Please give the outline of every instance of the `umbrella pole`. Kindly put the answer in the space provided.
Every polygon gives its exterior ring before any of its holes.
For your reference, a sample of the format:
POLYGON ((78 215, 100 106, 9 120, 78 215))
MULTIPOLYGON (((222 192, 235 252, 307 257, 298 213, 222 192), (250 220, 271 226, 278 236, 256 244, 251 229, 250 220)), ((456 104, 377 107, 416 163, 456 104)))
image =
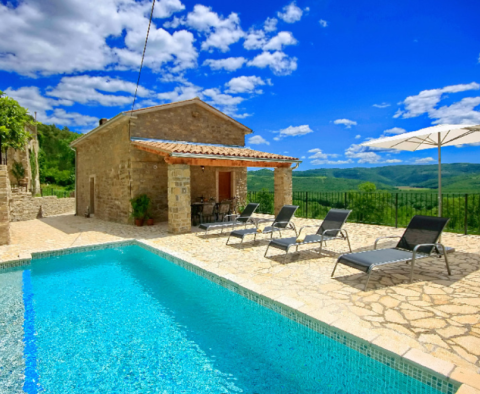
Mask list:
POLYGON ((441 170, 441 133, 438 133, 438 217, 442 217, 442 189, 441 170))

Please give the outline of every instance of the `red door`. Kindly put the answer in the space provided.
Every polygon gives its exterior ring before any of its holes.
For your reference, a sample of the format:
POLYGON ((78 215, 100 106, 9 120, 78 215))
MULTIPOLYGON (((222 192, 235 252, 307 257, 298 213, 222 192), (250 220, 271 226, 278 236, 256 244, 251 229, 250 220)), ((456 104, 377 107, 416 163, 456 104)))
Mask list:
POLYGON ((231 199, 231 172, 219 172, 219 202, 227 199, 231 199))

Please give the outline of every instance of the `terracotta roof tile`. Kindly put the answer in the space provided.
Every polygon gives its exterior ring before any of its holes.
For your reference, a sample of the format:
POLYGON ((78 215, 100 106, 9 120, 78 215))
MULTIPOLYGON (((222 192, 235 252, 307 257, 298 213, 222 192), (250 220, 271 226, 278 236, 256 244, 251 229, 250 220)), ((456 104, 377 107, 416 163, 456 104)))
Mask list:
POLYGON ((144 141, 134 140, 132 144, 142 147, 149 148, 167 153, 172 155, 179 154, 206 155, 210 155, 230 157, 235 157, 253 159, 261 159, 285 161, 297 161, 297 158, 270 153, 263 152, 241 147, 213 146, 215 145, 201 145, 175 142, 153 141, 144 141))

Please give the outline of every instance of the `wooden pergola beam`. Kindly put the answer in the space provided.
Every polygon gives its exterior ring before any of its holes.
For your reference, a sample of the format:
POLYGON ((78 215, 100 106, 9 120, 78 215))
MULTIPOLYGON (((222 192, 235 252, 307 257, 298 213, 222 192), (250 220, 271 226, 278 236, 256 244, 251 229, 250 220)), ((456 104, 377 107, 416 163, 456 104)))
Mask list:
POLYGON ((135 148, 151 153, 165 157, 165 162, 169 164, 184 164, 194 166, 217 167, 249 167, 284 168, 289 168, 292 163, 288 162, 255 161, 245 160, 218 159, 202 158, 171 157, 169 153, 135 144, 135 148))

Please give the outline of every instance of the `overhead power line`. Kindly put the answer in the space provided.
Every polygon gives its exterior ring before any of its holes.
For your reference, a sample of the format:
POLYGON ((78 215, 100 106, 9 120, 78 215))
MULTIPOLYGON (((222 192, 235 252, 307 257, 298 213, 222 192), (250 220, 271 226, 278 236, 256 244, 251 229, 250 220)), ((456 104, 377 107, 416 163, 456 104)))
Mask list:
MULTIPOLYGON (((155 3, 156 0, 153 0, 152 5, 149 21, 147 32, 145 40, 143 52, 139 71, 136 87, 131 111, 133 111, 136 99, 137 94, 143 66, 148 40, 150 30, 152 21, 155 3)), ((132 115, 132 112, 131 113, 130 115, 132 115)))

